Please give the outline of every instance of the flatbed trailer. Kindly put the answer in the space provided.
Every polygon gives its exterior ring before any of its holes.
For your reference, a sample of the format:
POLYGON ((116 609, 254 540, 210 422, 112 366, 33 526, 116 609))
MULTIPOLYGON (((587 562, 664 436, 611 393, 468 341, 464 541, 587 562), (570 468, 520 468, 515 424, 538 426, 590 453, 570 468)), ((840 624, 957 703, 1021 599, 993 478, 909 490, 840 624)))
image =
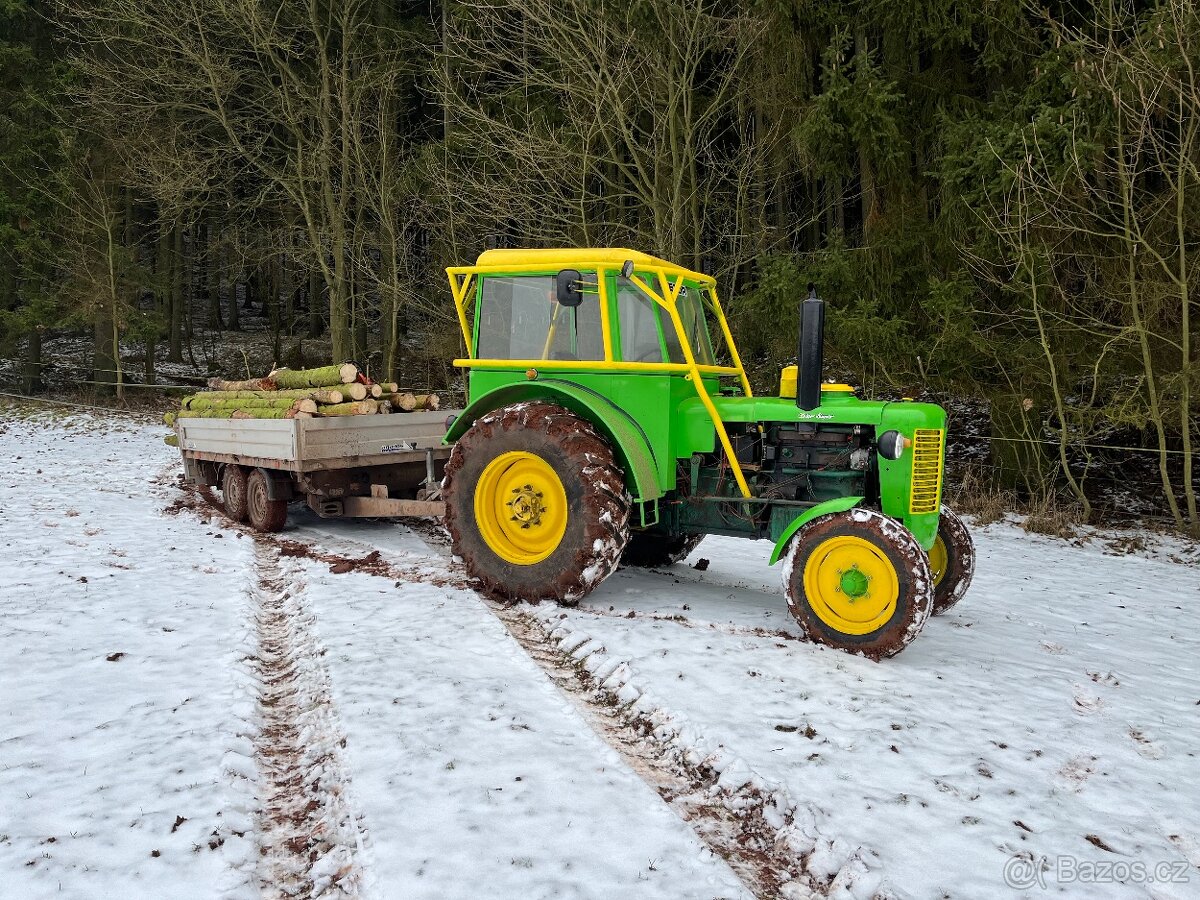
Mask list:
POLYGON ((288 502, 302 500, 322 518, 409 516, 441 516, 444 511, 439 485, 451 448, 443 444, 448 422, 457 411, 438 411, 380 415, 277 419, 223 419, 178 417, 175 424, 186 480, 192 484, 220 487, 228 514, 268 532, 283 527, 288 502))

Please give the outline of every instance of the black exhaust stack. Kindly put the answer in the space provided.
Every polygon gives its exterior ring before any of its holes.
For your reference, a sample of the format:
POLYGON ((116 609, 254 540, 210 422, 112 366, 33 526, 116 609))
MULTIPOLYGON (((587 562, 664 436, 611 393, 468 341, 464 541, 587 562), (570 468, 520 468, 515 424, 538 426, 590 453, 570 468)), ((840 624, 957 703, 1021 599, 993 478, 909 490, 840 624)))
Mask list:
POLYGON ((808 283, 809 296, 802 302, 798 360, 797 406, 804 410, 812 410, 818 407, 821 401, 821 383, 823 368, 824 301, 817 297, 814 283, 808 283))

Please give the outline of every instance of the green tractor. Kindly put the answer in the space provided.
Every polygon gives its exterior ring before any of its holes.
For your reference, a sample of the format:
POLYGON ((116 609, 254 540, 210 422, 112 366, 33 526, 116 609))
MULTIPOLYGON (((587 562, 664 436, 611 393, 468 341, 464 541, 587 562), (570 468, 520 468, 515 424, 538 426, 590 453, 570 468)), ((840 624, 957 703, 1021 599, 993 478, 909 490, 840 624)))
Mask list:
POLYGON ((975 567, 972 541, 961 520, 941 504, 946 420, 944 409, 924 402, 862 402, 847 385, 822 383, 824 305, 811 289, 802 306, 798 365, 784 370, 778 397, 753 396, 711 278, 645 254, 623 249, 488 250, 472 266, 447 269, 468 355, 454 363, 468 371, 468 404, 446 434, 454 446, 442 486, 453 550, 486 592, 502 600, 575 604, 621 565, 655 567, 681 561, 708 533, 772 540, 771 563, 783 560, 783 582, 790 610, 808 639, 876 659, 896 654, 915 638, 930 613, 942 613, 962 598, 975 567))

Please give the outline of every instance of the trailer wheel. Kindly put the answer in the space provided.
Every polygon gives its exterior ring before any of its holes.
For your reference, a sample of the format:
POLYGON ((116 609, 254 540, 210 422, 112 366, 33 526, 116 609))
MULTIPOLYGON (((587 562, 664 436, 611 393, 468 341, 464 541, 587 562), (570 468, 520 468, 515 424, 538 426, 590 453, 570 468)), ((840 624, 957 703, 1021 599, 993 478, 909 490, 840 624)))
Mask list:
POLYGON ((246 480, 246 505, 250 524, 257 530, 263 532, 276 532, 282 529, 287 519, 287 502, 283 500, 273 500, 269 498, 268 476, 261 469, 254 469, 246 480))
POLYGON ((642 532, 633 531, 621 559, 621 565, 654 568, 670 566, 683 560, 693 552, 703 539, 705 535, 695 534, 671 534, 649 531, 642 532))
POLYGON ((585 420, 557 405, 536 402, 508 406, 480 418, 453 448, 442 484, 446 505, 445 524, 451 535, 453 551, 488 595, 506 601, 552 601, 573 606, 615 570, 630 535, 627 524, 631 502, 610 444, 585 420))
POLYGON ((227 515, 236 522, 245 522, 247 518, 247 477, 245 469, 240 466, 229 464, 224 467, 221 490, 224 509, 227 515))
POLYGON ((915 538, 902 524, 876 511, 860 508, 820 517, 802 528, 789 547, 782 577, 790 611, 808 639, 877 660, 897 654, 916 637, 932 610, 934 593, 928 557, 915 538))
POLYGON ((975 551, 973 541, 965 524, 960 517, 944 504, 940 510, 938 532, 936 540, 928 555, 934 584, 934 603, 932 614, 939 615, 945 613, 959 602, 971 584, 975 567, 975 551))

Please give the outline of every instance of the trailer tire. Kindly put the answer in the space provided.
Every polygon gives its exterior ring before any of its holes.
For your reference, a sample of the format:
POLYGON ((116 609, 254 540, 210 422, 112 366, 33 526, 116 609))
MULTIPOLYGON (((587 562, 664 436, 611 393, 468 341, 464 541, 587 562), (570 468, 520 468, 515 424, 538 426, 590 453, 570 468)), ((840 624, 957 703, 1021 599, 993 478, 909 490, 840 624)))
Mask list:
POLYGON ((692 553, 705 537, 701 534, 670 534, 652 531, 633 531, 621 559, 621 564, 627 566, 651 568, 666 567, 682 561, 692 553))
POLYGON ((934 583, 934 598, 933 615, 941 615, 956 605, 962 598, 972 582, 975 566, 975 551, 973 541, 963 520, 947 506, 941 505, 937 539, 929 553, 930 565, 934 583))
POLYGON ((451 536, 453 550, 484 593, 503 602, 552 601, 571 607, 615 571, 629 537, 628 522, 631 500, 610 444, 590 423, 558 405, 534 401, 502 408, 479 418, 454 447, 444 473, 445 524, 451 536))
POLYGON ((859 508, 820 517, 802 527, 789 545, 782 578, 790 611, 807 639, 876 660, 898 654, 917 636, 931 612, 934 598, 933 581, 927 554, 913 535, 899 522, 875 510, 859 508))
POLYGON ((222 503, 227 516, 237 522, 242 523, 246 521, 248 513, 247 504, 247 480, 246 469, 237 465, 229 464, 224 466, 221 483, 222 503))
POLYGON ((287 521, 287 501, 270 499, 270 487, 268 483, 269 476, 261 469, 253 469, 246 481, 246 503, 249 522, 257 531, 270 533, 280 531, 287 521))

